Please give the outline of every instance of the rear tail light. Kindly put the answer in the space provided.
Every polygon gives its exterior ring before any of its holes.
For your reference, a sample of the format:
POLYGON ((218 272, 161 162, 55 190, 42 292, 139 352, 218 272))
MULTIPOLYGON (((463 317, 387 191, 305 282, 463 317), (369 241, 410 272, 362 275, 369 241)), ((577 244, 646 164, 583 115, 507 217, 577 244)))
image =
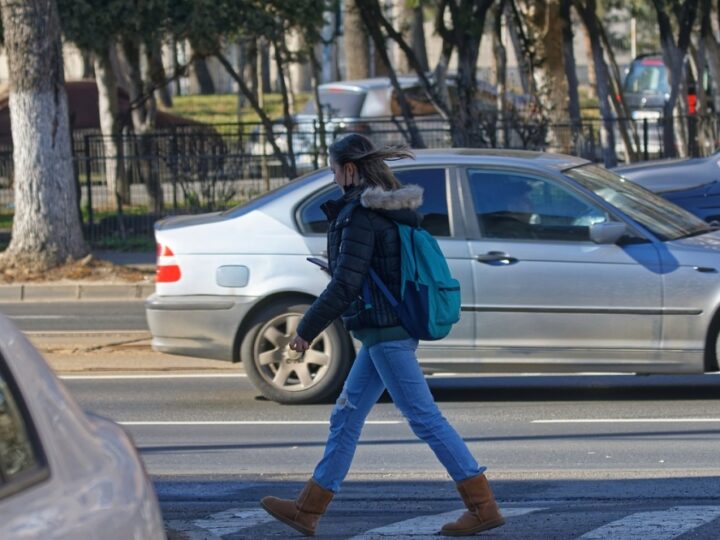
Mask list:
POLYGON ((157 243, 156 248, 157 259, 156 270, 156 283, 169 283, 179 281, 181 277, 181 271, 173 252, 169 246, 157 243))

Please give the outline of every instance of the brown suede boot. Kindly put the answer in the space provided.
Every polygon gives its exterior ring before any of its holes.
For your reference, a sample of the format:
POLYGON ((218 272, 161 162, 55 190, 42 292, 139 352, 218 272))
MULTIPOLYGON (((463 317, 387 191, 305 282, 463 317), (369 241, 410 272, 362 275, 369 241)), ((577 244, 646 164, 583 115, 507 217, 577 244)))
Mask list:
POLYGON ((264 497, 261 501, 261 505, 269 514, 307 536, 314 536, 317 525, 321 516, 334 496, 333 492, 323 488, 311 478, 306 484, 296 500, 280 499, 272 496, 264 497))
POLYGON ((485 475, 481 474, 457 483, 457 488, 468 510, 457 521, 445 524, 441 529, 440 534, 451 536, 462 536, 471 535, 503 525, 505 520, 499 510, 488 482, 485 475))

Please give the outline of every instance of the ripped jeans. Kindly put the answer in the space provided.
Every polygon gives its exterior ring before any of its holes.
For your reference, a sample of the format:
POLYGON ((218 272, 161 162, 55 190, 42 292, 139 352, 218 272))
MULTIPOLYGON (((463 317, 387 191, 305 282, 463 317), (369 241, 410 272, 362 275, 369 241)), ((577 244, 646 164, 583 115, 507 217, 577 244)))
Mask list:
POLYGON ((407 420, 414 433, 428 444, 453 479, 457 482, 482 473, 486 469, 478 465, 463 440, 442 414, 435 403, 415 356, 417 341, 413 339, 380 342, 368 348, 363 346, 360 350, 330 417, 330 431, 324 454, 313 474, 314 480, 326 489, 337 492, 350 467, 365 419, 386 388, 395 404, 407 420))

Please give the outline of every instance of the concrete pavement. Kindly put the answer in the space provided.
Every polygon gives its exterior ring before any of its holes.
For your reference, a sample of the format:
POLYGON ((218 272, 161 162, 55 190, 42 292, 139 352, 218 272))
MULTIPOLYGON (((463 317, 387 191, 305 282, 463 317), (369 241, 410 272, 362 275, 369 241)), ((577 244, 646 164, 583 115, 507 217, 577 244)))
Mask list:
MULTIPOLYGON (((172 371, 201 372, 234 371, 241 370, 240 365, 222 361, 163 354, 151 350, 149 332, 95 332, 26 332, 27 336, 58 373, 97 372, 159 372, 172 371)), ((99 281, 74 281, 19 283, 0 286, 0 302, 33 301, 37 302, 78 300, 83 301, 118 300, 141 301, 155 291, 154 282, 150 279, 139 283, 130 283, 99 281)), ((151 273, 155 267, 155 253, 149 252, 92 251, 95 258, 151 273)))
MULTIPOLYGON (((153 293, 155 288, 153 279, 150 275, 147 280, 135 283, 106 281, 69 281, 17 283, 0 285, 0 302, 80 300, 141 300, 153 293)), ((92 251, 94 258, 108 261, 120 265, 150 273, 154 271, 155 263, 155 254, 151 252, 134 252, 92 251)))
POLYGON ((165 354, 152 351, 149 332, 88 332, 84 333, 50 332, 34 332, 25 334, 48 361, 55 371, 62 374, 82 372, 86 373, 133 372, 139 373, 176 371, 185 372, 229 372, 242 371, 240 365, 222 361, 165 354))

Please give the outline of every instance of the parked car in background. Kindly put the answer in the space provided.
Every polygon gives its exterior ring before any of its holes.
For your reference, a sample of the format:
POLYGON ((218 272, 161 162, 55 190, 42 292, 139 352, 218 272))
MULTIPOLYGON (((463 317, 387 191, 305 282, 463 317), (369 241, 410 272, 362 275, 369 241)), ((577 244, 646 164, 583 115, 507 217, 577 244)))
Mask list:
POLYGON ((121 540, 134 539, 152 540, 165 538, 163 522, 155 492, 129 436, 114 422, 83 412, 38 352, 6 318, 0 315, 0 536, 3 540, 40 539, 72 540, 85 539, 121 540))
MULTIPOLYGON (((408 142, 402 131, 407 131, 398 99, 398 94, 387 76, 366 79, 341 81, 323 84, 318 87, 319 100, 322 105, 326 147, 330 145, 337 137, 349 132, 359 132, 373 137, 377 144, 404 144, 408 142)), ((398 80, 427 145, 431 147, 451 147, 451 137, 448 124, 442 118, 439 112, 428 98, 417 76, 399 76, 398 80)), ((293 144, 296 160, 300 169, 311 167, 320 146, 319 117, 315 100, 310 98, 301 112, 293 116, 293 144)), ((482 115, 495 117, 497 113, 497 94, 495 86, 478 78, 476 89, 477 103, 482 115)), ((249 153, 253 155, 272 155, 273 151, 269 143, 261 144, 259 127, 251 134, 249 153)), ((506 98, 508 110, 519 113, 529 106, 527 98, 508 91, 506 98)), ((286 128, 281 119, 275 119, 274 127, 278 145, 283 153, 287 152, 286 128)), ((456 86, 454 74, 449 74, 447 80, 450 101, 456 100, 456 86)))
MULTIPOLYGON (((664 106, 670 97, 671 88, 669 80, 669 71, 664 62, 662 54, 658 53, 638 55, 630 64, 623 82, 623 94, 638 135, 640 144, 637 152, 642 155, 646 150, 649 157, 656 157, 663 155, 664 106)), ((694 116, 697 112, 697 97, 696 82, 688 77, 688 92, 687 113, 694 116)), ((621 159, 626 159, 625 149, 616 132, 616 151, 621 159)), ((705 89, 709 96, 711 90, 709 79, 702 81, 705 89)), ((712 103, 709 99, 708 106, 712 107, 712 103)))
MULTIPOLYGON (((368 134, 372 131, 371 122, 381 122, 386 125, 373 127, 383 131, 388 143, 400 144, 405 141, 400 130, 392 124, 387 125, 388 120, 395 114, 392 108, 393 88, 388 76, 367 79, 343 81, 323 84, 318 87, 319 100, 323 108, 323 118, 325 130, 325 143, 327 147, 340 135, 353 131, 368 134)), ((319 117, 314 99, 310 99, 301 112, 293 116, 293 144, 296 161, 300 169, 313 166, 314 154, 319 151, 320 145, 319 117)), ((253 155, 265 154, 272 156, 273 150, 269 143, 261 144, 260 128, 252 133, 249 153, 253 155)), ((287 131, 282 118, 274 120, 274 131, 278 145, 283 153, 288 153, 287 131)), ((399 77, 398 81, 402 88, 410 88, 418 84, 416 77, 399 77)))
MULTIPOLYGON (((720 232, 674 204, 601 167, 576 157, 532 152, 452 149, 418 151, 416 160, 391 162, 399 180, 424 187, 424 225, 437 239, 462 290, 462 318, 445 340, 419 343, 418 356, 427 372, 571 372, 700 373, 717 370, 720 293, 720 232)), ((297 179, 246 204, 221 213, 167 218, 155 224, 158 249, 156 292, 146 300, 146 311, 155 351, 243 362, 248 377, 267 398, 284 403, 309 403, 337 394, 353 359, 356 346, 339 321, 328 326, 300 360, 287 348, 302 315, 327 284, 328 276, 305 258, 325 256, 327 223, 319 206, 341 194, 326 168, 297 179)))
POLYGON ((614 172, 660 195, 685 209, 711 224, 720 225, 720 151, 712 155, 700 158, 650 161, 636 163, 615 168, 614 172))

